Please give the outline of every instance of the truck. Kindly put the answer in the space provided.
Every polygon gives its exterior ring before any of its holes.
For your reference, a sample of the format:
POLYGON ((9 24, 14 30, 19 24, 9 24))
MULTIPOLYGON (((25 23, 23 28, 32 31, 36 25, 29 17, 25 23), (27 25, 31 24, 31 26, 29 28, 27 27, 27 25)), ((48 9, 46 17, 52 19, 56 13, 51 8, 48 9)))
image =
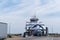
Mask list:
POLYGON ((7 23, 0 22, 0 40, 4 40, 7 36, 7 23))
POLYGON ((47 36, 48 34, 48 27, 45 26, 45 24, 39 21, 38 20, 40 19, 36 18, 36 16, 33 16, 28 23, 27 21, 26 24, 25 30, 27 30, 23 33, 23 37, 30 36, 47 36))

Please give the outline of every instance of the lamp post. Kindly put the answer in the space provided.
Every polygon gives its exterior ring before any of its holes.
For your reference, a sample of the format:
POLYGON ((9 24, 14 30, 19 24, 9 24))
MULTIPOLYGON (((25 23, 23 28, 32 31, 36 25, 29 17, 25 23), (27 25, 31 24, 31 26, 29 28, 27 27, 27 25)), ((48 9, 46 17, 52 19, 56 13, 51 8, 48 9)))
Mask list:
MULTIPOLYGON (((53 34, 53 24, 52 26, 52 36, 53 34)), ((53 36, 52 39, 53 40, 53 36)))
POLYGON ((53 24, 52 26, 52 34, 53 32, 53 24))
POLYGON ((9 36, 10 34, 10 23, 9 25, 9 36))
POLYGON ((11 24, 9 24, 9 33, 8 37, 11 38, 12 37, 11 34, 11 24))

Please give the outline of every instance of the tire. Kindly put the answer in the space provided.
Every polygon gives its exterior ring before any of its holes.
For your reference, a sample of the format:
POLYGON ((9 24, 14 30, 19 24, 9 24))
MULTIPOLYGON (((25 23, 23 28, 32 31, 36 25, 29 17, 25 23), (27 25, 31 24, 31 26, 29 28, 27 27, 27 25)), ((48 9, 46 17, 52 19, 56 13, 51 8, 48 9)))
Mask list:
POLYGON ((23 37, 26 37, 26 32, 24 32, 23 37))
POLYGON ((39 33, 37 33, 37 36, 41 36, 41 34, 39 33))
POLYGON ((48 34, 48 27, 46 27, 46 37, 48 34))
POLYGON ((37 34, 33 34, 33 36, 37 36, 37 34))

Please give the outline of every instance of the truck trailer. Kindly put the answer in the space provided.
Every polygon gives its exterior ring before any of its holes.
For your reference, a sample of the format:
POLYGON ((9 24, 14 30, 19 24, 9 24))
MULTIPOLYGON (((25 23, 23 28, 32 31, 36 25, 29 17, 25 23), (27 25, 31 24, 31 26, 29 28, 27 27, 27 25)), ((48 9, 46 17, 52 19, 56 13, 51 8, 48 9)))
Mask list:
POLYGON ((7 23, 0 22, 0 40, 4 40, 7 36, 7 23))

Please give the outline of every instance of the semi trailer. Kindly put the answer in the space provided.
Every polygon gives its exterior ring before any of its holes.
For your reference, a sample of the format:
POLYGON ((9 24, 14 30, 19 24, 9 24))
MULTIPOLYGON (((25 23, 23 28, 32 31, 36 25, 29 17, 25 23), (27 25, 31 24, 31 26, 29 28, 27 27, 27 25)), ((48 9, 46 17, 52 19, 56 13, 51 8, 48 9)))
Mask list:
POLYGON ((7 23, 0 22, 0 40, 4 40, 7 36, 7 23))

